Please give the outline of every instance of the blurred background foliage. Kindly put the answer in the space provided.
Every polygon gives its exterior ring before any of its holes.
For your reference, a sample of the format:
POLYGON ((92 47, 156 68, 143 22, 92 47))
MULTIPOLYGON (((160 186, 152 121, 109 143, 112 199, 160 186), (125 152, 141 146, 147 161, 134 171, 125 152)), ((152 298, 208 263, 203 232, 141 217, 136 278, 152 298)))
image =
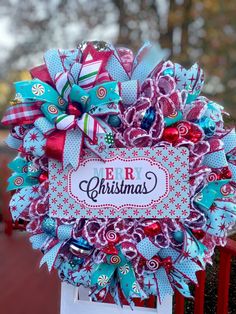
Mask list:
POLYGON ((213 0, 108 0, 25 0, 0 0, 0 27, 2 31, 0 42, 0 116, 4 110, 13 94, 11 83, 14 81, 28 79, 30 74, 25 70, 43 62, 42 55, 45 50, 53 47, 68 48, 75 47, 82 40, 98 40, 110 41, 121 46, 128 46, 136 51, 144 40, 149 40, 160 43, 163 48, 169 48, 171 59, 188 67, 197 60, 204 69, 206 81, 204 92, 208 97, 215 100, 225 106, 226 110, 236 119, 236 26, 236 8, 235 1, 213 0))

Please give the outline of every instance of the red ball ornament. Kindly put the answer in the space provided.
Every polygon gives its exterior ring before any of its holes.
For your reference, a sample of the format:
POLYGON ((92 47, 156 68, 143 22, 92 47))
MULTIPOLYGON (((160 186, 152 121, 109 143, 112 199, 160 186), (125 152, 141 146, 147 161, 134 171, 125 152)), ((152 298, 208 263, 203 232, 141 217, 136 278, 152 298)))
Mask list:
POLYGON ((230 179, 232 178, 232 174, 231 170, 227 167, 223 167, 220 174, 220 179, 230 179))
POLYGON ((117 254, 119 253, 116 247, 114 246, 116 245, 109 244, 108 246, 102 249, 102 250, 104 253, 112 255, 117 254))
POLYGON ((39 182, 42 183, 47 180, 48 180, 48 173, 44 172, 40 174, 38 180, 39 178, 39 182))
POLYGON ((205 232, 202 230, 192 230, 193 235, 199 240, 203 239, 205 235, 205 232))
POLYGON ((163 140, 171 143, 175 143, 179 138, 179 132, 177 128, 175 127, 167 127, 166 129, 165 127, 162 138, 163 140))
POLYGON ((156 222, 157 223, 154 223, 150 225, 145 226, 144 228, 144 232, 147 236, 152 237, 153 237, 157 235, 161 232, 161 229, 160 224, 156 222))
POLYGON ((80 117, 82 113, 81 112, 73 103, 69 103, 67 109, 67 113, 71 115, 75 115, 76 117, 80 117))

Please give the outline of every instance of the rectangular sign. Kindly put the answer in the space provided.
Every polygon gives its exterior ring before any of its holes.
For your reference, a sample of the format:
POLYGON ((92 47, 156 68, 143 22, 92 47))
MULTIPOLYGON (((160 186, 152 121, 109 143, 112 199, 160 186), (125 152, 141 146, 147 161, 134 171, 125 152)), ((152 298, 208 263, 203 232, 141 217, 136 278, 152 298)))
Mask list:
POLYGON ((83 217, 87 218, 96 217, 151 218, 168 218, 187 217, 189 213, 189 157, 187 148, 160 147, 158 148, 138 148, 126 149, 124 148, 110 149, 109 156, 105 162, 88 150, 84 150, 85 154, 81 160, 79 167, 75 171, 72 167, 62 168, 62 164, 52 159, 49 162, 49 170, 50 216, 60 218, 78 218, 83 217))

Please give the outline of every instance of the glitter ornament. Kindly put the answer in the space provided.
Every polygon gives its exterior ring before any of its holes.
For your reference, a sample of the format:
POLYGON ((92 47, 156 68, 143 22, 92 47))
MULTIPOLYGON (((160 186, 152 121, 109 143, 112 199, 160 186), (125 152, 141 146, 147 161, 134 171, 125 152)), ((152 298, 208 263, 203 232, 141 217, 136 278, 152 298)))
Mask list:
POLYGON ((69 247, 70 252, 75 255, 78 256, 86 256, 91 254, 93 250, 93 247, 89 245, 88 241, 82 238, 78 238, 80 239, 75 239, 71 240, 69 247))
POLYGON ((144 233, 148 236, 153 237, 157 235, 161 232, 161 227, 159 223, 153 223, 153 224, 145 226, 144 229, 144 233))
POLYGON ((155 109, 153 107, 149 107, 151 108, 147 109, 145 113, 141 122, 141 128, 145 130, 149 130, 153 124, 155 120, 155 109))
POLYGON ((214 121, 211 118, 205 117, 203 118, 198 121, 198 125, 202 128, 207 138, 208 137, 212 137, 215 133, 216 129, 216 125, 214 121))
POLYGON ((108 119, 108 124, 113 127, 119 127, 121 124, 121 119, 116 115, 110 115, 108 119))
POLYGON ((48 174, 45 172, 44 172, 40 174, 38 180, 39 178, 39 182, 42 183, 47 180, 48 180, 48 174))
POLYGON ((174 231, 173 234, 174 239, 179 243, 182 243, 184 240, 184 233, 182 231, 178 230, 176 231, 174 231))
POLYGON ((43 231, 47 234, 52 236, 56 236, 56 223, 55 219, 54 219, 50 217, 46 217, 46 219, 45 217, 42 223, 42 226, 41 227, 43 231))

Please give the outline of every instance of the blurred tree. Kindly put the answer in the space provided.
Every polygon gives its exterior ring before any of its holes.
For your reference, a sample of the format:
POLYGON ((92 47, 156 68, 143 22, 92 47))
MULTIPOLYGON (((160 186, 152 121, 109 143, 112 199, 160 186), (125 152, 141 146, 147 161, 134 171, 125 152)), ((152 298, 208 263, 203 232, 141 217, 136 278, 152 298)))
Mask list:
POLYGON ((137 50, 143 40, 159 41, 163 47, 170 49, 172 59, 188 67, 198 59, 205 70, 207 78, 205 93, 223 103, 236 116, 236 96, 235 92, 236 84, 236 22, 235 18, 236 8, 234 1, 212 0, 101 0, 57 0, 45 1, 27 0, 23 1, 17 0, 0 0, 0 17, 8 17, 10 29, 14 37, 14 45, 0 64, 0 78, 6 82, 5 73, 26 68, 41 62, 41 57, 44 50, 53 47, 73 47, 83 40, 101 39, 128 46, 137 50))

